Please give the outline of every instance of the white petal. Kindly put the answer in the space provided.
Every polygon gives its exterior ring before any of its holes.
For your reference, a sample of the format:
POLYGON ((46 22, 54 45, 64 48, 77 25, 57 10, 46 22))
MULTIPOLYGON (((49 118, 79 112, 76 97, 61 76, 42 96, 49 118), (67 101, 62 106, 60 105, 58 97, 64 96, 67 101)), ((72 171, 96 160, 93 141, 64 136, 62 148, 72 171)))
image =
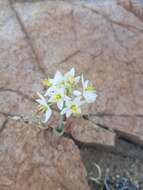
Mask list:
POLYGON ((48 108, 45 114, 45 120, 42 122, 45 123, 49 120, 50 116, 51 118, 52 110, 49 108, 48 108))
POLYGON ((82 85, 84 85, 84 82, 83 73, 81 77, 82 85))
POLYGON ((72 103, 71 99, 66 99, 66 102, 65 103, 67 107, 69 107, 73 104, 72 103))
POLYGON ((61 79, 62 75, 60 71, 57 71, 54 78, 59 79, 61 79))
POLYGON ((90 81, 86 80, 84 81, 83 75, 82 74, 81 78, 83 89, 87 88, 88 82, 90 81))
POLYGON ((85 92, 83 95, 87 102, 90 103, 94 102, 96 99, 97 95, 98 94, 94 93, 85 92))
POLYGON ((80 76, 79 76, 75 78, 75 84, 77 84, 80 80, 80 76))
POLYGON ((61 111, 61 115, 67 114, 66 115, 67 119, 72 113, 70 109, 69 108, 65 108, 61 111))
POLYGON ((81 94, 81 92, 77 90, 74 90, 73 93, 73 95, 78 96, 82 95, 81 94))
POLYGON ((37 94, 44 102, 45 100, 45 99, 42 95, 42 93, 41 95, 38 91, 37 94))
POLYGON ((71 101, 71 98, 70 97, 65 95, 64 97, 64 101, 69 102, 67 101, 71 101))
POLYGON ((35 99, 37 100, 35 101, 41 105, 43 105, 44 101, 43 103, 43 100, 39 99, 35 99))
POLYGON ((41 94, 37 92, 38 96, 42 99, 36 99, 36 102, 40 104, 41 105, 47 105, 47 101, 46 100, 41 94))
POLYGON ((66 113, 66 117, 69 118, 72 113, 71 110, 68 109, 66 113))
POLYGON ((65 108, 61 111, 61 115, 63 115, 67 112, 67 108, 65 108))
POLYGON ((81 97, 77 97, 72 101, 79 106, 81 105, 81 99, 80 101, 81 97))
POLYGON ((81 112, 81 109, 79 108, 78 107, 77 111, 80 115, 81 112))
POLYGON ((84 83, 84 89, 87 88, 89 81, 87 79, 84 83))
POLYGON ((61 94, 63 96, 65 92, 65 87, 61 87, 61 88, 57 90, 57 93, 61 94))
POLYGON ((49 102, 54 102, 54 100, 52 96, 51 96, 48 101, 49 102))
POLYGON ((45 96, 50 96, 55 93, 56 89, 55 87, 50 87, 46 92, 44 95, 45 96))
POLYGON ((75 69, 73 67, 69 72, 70 75, 73 76, 75 75, 75 69))
POLYGON ((57 103, 57 106, 61 111, 63 107, 63 101, 61 101, 57 103))
POLYGON ((53 84, 56 85, 60 83, 63 78, 62 74, 60 73, 62 72, 57 71, 54 78, 53 84))
POLYGON ((45 94, 44 95, 44 96, 48 96, 49 95, 48 90, 47 90, 45 94))

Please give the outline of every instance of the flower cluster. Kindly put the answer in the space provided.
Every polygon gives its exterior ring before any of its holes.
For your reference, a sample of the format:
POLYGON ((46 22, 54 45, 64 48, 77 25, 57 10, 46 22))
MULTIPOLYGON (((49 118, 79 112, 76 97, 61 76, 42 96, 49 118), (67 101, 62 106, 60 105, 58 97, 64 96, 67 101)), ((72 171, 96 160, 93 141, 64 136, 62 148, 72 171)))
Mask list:
POLYGON ((61 117, 65 117, 68 118, 72 115, 77 115, 81 114, 81 106, 82 106, 87 103, 91 103, 95 101, 97 96, 93 86, 88 80, 84 80, 83 75, 81 76, 75 76, 75 70, 73 67, 71 70, 64 74, 60 73, 62 72, 57 71, 54 77, 55 78, 51 78, 45 79, 42 84, 46 87, 46 91, 43 95, 38 92, 37 94, 39 98, 35 100, 39 105, 38 107, 40 111, 44 114, 44 118, 43 123, 45 123, 48 121, 52 114, 52 105, 56 105, 60 113, 61 117))

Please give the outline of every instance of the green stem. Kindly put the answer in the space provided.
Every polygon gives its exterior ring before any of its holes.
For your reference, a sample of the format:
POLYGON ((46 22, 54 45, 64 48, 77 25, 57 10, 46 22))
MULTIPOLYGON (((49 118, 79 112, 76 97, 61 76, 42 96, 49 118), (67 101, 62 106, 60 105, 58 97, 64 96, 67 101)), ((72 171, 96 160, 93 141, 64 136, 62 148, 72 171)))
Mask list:
POLYGON ((60 122, 59 126, 60 128, 63 127, 64 115, 61 115, 60 118, 60 122))
POLYGON ((64 131, 64 122, 63 124, 64 119, 64 115, 61 115, 60 117, 60 121, 58 127, 57 125, 56 131, 61 135, 63 135, 64 131))
MULTIPOLYGON (((60 119, 59 124, 56 129, 56 132, 58 132, 60 136, 64 134, 64 123, 65 115, 60 115, 60 119)), ((64 101, 63 108, 64 110, 65 104, 65 103, 64 101)))

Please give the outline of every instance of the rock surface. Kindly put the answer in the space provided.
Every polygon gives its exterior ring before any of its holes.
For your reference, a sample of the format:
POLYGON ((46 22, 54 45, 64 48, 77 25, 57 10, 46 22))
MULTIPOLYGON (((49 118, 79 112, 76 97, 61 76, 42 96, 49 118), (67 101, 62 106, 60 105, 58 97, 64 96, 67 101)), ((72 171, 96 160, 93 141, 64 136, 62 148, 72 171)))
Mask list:
POLYGON ((105 146, 107 148, 114 148, 115 146, 115 141, 116 137, 115 133, 112 132, 102 128, 97 125, 91 121, 83 119, 84 118, 78 118, 71 121, 71 134, 73 137, 73 138, 82 143, 89 144, 87 145, 92 145, 97 144, 95 145, 105 146))
POLYGON ((131 140, 136 143, 142 145, 143 143, 143 126, 142 128, 143 122, 143 118, 139 116, 132 116, 132 117, 124 115, 120 116, 112 115, 108 116, 104 115, 101 117, 97 116, 95 117, 91 117, 90 120, 96 123, 97 123, 102 126, 107 127, 109 126, 109 128, 114 130, 118 135, 119 136, 123 137, 127 139, 131 140))
POLYGON ((37 127, 14 121, 8 121, 3 131, 0 136, 0 190, 28 190, 45 190, 49 189, 54 190, 73 190, 77 189, 82 190, 87 190, 89 189, 85 178, 86 174, 85 170, 81 162, 79 150, 71 140, 54 136, 48 132, 39 131, 37 127))
POLYGON ((118 4, 122 6, 126 9, 131 12, 136 16, 142 21, 143 19, 143 1, 141 0, 118 0, 118 4))
POLYGON ((5 116, 0 114, 0 132, 3 130, 7 121, 6 117, 5 116))

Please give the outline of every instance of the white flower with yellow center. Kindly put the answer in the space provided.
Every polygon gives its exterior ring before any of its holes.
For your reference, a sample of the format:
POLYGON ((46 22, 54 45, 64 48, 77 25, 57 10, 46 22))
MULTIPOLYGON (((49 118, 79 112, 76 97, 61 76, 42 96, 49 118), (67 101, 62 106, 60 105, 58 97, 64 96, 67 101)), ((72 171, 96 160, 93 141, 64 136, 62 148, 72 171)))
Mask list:
POLYGON ((81 78, 82 82, 83 90, 83 96, 85 99, 87 103, 91 103, 95 101, 97 97, 97 95, 94 88, 92 84, 89 84, 89 81, 87 80, 84 81, 83 75, 81 78))
POLYGON ((64 87, 64 76, 60 73, 62 72, 57 71, 53 79, 49 78, 51 79, 46 79, 43 81, 43 85, 47 86, 48 87, 49 87, 44 95, 45 96, 49 96, 50 94, 50 96, 58 89, 62 87, 64 87))
POLYGON ((81 111, 80 106, 81 106, 83 102, 81 101, 79 97, 75 98, 72 102, 72 100, 66 100, 65 103, 65 108, 63 108, 62 112, 61 110, 61 115, 66 115, 67 119, 68 118, 73 114, 73 115, 77 115, 81 114, 81 111))
POLYGON ((37 99, 36 98, 36 102, 39 103, 38 110, 43 113, 46 113, 44 115, 45 119, 41 121, 44 123, 46 123, 48 121, 52 114, 52 111, 48 104, 46 99, 38 92, 37 91, 37 95, 40 97, 37 99))
POLYGON ((63 87, 59 89, 53 88, 53 92, 51 93, 49 93, 50 99, 49 97, 49 102, 54 103, 56 103, 58 108, 61 110, 62 109, 63 109, 64 102, 67 98, 66 94, 65 96, 65 91, 64 87, 63 87))
POLYGON ((56 93, 57 91, 58 89, 59 91, 59 88, 55 86, 52 86, 49 88, 48 89, 44 95, 44 96, 48 96, 49 97, 56 93))
POLYGON ((64 77, 61 72, 57 71, 54 77, 55 78, 51 78, 45 79, 43 81, 43 85, 46 87, 58 86, 65 83, 63 83, 64 81, 64 77))
POLYGON ((73 67, 71 70, 64 75, 64 81, 66 86, 68 87, 73 86, 73 85, 78 83, 80 79, 80 76, 75 77, 75 70, 73 67))
POLYGON ((63 84, 64 80, 64 77, 61 72, 57 71, 54 77, 54 78, 49 80, 53 86, 58 86, 62 84, 63 84))
POLYGON ((75 69, 73 68, 63 75, 61 72, 57 71, 54 77, 43 80, 43 84, 46 88, 47 89, 43 97, 40 93, 38 93, 39 99, 35 100, 39 103, 39 112, 40 110, 43 114, 44 118, 43 122, 46 123, 49 119, 52 113, 52 111, 50 107, 52 105, 56 105, 61 116, 60 117, 59 125, 57 125, 57 129, 58 133, 60 130, 60 134, 63 134, 64 130, 64 121, 72 115, 80 115, 81 113, 81 106, 87 103, 91 103, 95 101, 97 96, 96 92, 94 88, 91 83, 87 80, 84 80, 83 76, 76 76, 75 73, 75 69))

